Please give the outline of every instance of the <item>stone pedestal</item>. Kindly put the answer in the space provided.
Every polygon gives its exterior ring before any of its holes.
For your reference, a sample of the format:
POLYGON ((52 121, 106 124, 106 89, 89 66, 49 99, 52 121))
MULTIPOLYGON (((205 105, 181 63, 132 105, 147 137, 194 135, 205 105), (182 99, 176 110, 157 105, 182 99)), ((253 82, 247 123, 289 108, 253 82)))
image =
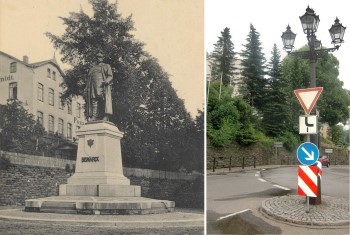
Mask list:
POLYGON ((141 214, 162 213, 174 211, 175 204, 173 201, 149 199, 141 197, 141 186, 130 185, 130 180, 124 176, 123 170, 120 141, 124 134, 112 123, 105 121, 98 121, 94 122, 89 122, 76 132, 79 138, 75 174, 67 179, 67 184, 63 184, 59 186, 59 196, 25 200, 25 211, 34 212, 69 213, 90 214, 141 214))
POLYGON ((130 180, 123 175, 123 170, 120 141, 124 134, 112 123, 105 121, 97 121, 95 122, 89 122, 76 132, 79 139, 75 173, 72 177, 68 178, 67 183, 68 184, 60 185, 59 191, 59 195, 66 196, 141 196, 141 190, 140 186, 130 186, 130 180))

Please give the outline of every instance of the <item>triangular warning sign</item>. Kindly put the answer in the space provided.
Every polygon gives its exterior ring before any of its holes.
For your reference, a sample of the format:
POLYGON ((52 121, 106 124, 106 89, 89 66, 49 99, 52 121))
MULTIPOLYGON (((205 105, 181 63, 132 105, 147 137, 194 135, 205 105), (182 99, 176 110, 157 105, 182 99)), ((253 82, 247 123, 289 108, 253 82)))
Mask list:
POLYGON ((306 114, 310 114, 310 113, 317 101, 319 97, 323 90, 323 87, 317 87, 315 88, 310 88, 304 89, 294 90, 294 92, 303 108, 306 114))

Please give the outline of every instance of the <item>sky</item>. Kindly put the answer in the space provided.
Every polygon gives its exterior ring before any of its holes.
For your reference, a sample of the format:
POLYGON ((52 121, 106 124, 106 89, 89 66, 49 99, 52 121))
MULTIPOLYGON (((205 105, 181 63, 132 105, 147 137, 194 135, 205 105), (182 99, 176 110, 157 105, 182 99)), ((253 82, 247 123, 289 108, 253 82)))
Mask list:
POLYGON ((250 29, 250 22, 260 34, 260 39, 267 62, 271 57, 271 51, 275 42, 281 53, 281 58, 284 58, 287 54, 283 49, 283 45, 281 36, 289 23, 292 31, 296 33, 295 48, 299 48, 307 44, 307 40, 306 36, 303 32, 299 17, 305 13, 308 5, 319 15, 320 21, 316 35, 324 47, 332 48, 331 39, 329 31, 337 16, 340 21, 347 29, 344 36, 344 42, 338 50, 332 54, 339 59, 339 79, 344 82, 343 88, 350 90, 350 71, 349 67, 350 51, 350 27, 350 17, 348 5, 348 1, 340 0, 335 2, 323 0, 296 0, 292 1, 270 0, 258 1, 260 0, 246 0, 242 1, 224 0, 205 0, 205 49, 208 53, 213 51, 213 44, 217 42, 218 38, 225 27, 230 28, 231 38, 235 48, 235 52, 239 52, 244 48, 242 45, 247 43, 246 39, 250 29))
MULTIPOLYGON (((184 100, 186 108, 195 117, 198 109, 203 110, 204 102, 204 19, 203 0, 126 0, 118 0, 118 11, 124 18, 132 14, 136 29, 133 33, 137 39, 145 43, 145 50, 158 59, 159 63, 170 76, 170 80, 179 97, 184 100)), ((52 44, 43 33, 48 32, 61 36, 66 29, 59 16, 68 17, 70 12, 77 12, 81 9, 91 16, 92 12, 91 5, 85 0, 0 0, 0 50, 19 59, 25 55, 29 56, 29 63, 41 61, 53 58, 54 52, 61 68, 66 69, 68 65, 60 63, 61 54, 54 49, 52 44)), ((115 3, 115 0, 110 0, 110 3, 115 3)))

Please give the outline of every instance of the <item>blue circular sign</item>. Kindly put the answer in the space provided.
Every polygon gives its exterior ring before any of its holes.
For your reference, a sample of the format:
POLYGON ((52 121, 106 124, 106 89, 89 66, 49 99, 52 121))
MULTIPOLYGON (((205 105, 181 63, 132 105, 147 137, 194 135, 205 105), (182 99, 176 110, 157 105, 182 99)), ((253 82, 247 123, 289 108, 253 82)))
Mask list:
POLYGON ((319 151, 318 147, 314 144, 310 142, 305 142, 298 147, 297 153, 297 157, 300 163, 304 165, 312 165, 317 162, 317 161, 319 157, 319 151))

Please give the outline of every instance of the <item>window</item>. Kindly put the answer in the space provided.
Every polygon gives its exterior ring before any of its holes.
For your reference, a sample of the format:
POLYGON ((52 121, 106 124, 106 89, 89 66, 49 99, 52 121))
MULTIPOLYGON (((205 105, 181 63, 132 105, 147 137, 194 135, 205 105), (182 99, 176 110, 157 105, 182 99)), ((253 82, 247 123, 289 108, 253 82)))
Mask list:
POLYGON ((60 118, 58 121, 58 134, 62 136, 63 136, 64 126, 63 121, 64 120, 60 118))
POLYGON ((40 101, 44 101, 44 88, 43 84, 39 83, 38 84, 38 100, 40 101))
POLYGON ((9 84, 9 99, 17 99, 17 82, 13 82, 9 84))
POLYGON ((56 72, 54 71, 53 70, 52 75, 53 80, 56 80, 56 72))
POLYGON ((63 105, 63 100, 61 99, 62 93, 59 93, 59 109, 63 110, 64 106, 63 105))
POLYGON ((67 138, 70 139, 72 138, 72 124, 71 123, 67 123, 67 138))
POLYGON ((67 102, 68 114, 72 114, 72 102, 70 100, 68 101, 67 102))
POLYGON ((37 122, 41 125, 43 126, 44 125, 43 118, 43 113, 39 111, 37 113, 37 122))
POLYGON ((79 103, 77 103, 76 109, 77 117, 81 118, 79 117, 81 117, 81 104, 79 103))
POLYGON ((54 90, 50 88, 49 91, 49 105, 55 106, 54 105, 54 90))
POLYGON ((17 70, 17 62, 12 62, 10 65, 10 73, 15 73, 17 70))
POLYGON ((49 67, 47 70, 47 77, 50 78, 51 78, 51 71, 49 67))
POLYGON ((49 115, 49 133, 54 133, 54 117, 51 115, 49 115))

